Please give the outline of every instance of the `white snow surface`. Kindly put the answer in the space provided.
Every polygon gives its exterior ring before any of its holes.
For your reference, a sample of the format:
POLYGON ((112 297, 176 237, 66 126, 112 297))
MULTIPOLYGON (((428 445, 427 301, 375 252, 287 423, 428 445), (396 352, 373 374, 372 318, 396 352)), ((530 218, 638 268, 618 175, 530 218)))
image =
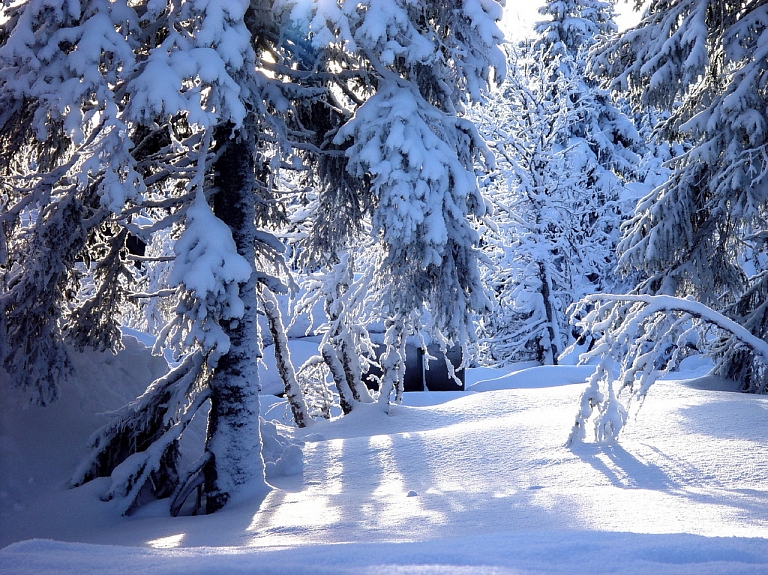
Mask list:
MULTIPOLYGON (((701 364, 653 386, 644 404, 630 406, 631 417, 617 446, 581 445, 574 452, 564 447, 588 372, 571 366, 508 370, 468 370, 468 392, 405 394, 405 403, 385 414, 378 405, 364 405, 350 415, 293 433, 303 443, 304 473, 270 478, 274 487, 263 500, 231 506, 211 516, 170 518, 162 502, 153 503, 127 519, 99 499, 110 483, 103 479, 69 490, 66 482, 84 451, 88 435, 106 420, 99 413, 117 408, 145 385, 159 366, 134 339, 122 354, 78 355, 79 384, 62 390, 62 400, 52 407, 21 410, 15 394, 4 386, 0 417, 0 574, 122 575, 139 573, 166 574, 478 574, 620 573, 625 574, 766 574, 768 565, 768 398, 717 390, 686 378, 702 375, 701 364)), ((274 410, 276 397, 263 402, 274 410)))

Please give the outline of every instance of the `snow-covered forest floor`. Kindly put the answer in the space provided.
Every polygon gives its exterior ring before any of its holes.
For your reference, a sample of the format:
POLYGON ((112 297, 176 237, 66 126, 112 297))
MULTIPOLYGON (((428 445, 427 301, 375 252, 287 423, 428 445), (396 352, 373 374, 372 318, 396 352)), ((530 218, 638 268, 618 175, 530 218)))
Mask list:
MULTIPOLYGON (((72 491, 65 487, 90 434, 104 417, 97 414, 118 407, 163 367, 131 338, 121 356, 91 354, 79 356, 80 385, 64 390, 62 400, 51 407, 21 410, 12 397, 3 403, 0 433, 0 574, 252 573, 311 574, 330 573, 655 573, 768 573, 768 451, 768 398, 725 391, 727 383, 701 377, 708 366, 689 359, 675 378, 656 383, 642 408, 636 405, 618 446, 583 445, 572 451, 564 446, 590 368, 569 366, 532 368, 511 373, 486 369, 469 370, 468 392, 406 394, 404 403, 387 415, 376 405, 365 405, 349 416, 294 433, 304 452, 304 473, 272 478, 273 489, 263 502, 226 508, 213 516, 169 518, 161 502, 148 505, 129 518, 117 516, 111 504, 98 500, 109 480, 98 480, 72 491)), ((263 408, 268 418, 282 417, 283 407, 264 397, 263 408)))

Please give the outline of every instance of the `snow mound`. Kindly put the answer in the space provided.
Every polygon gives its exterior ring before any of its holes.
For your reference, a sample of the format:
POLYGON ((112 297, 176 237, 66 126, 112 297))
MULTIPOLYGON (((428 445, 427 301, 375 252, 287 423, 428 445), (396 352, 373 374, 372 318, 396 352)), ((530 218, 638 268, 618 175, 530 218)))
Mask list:
POLYGON ((549 575, 569 573, 600 573, 615 572, 624 575, 764 575, 768 566, 768 547, 762 539, 707 538, 689 535, 662 536, 627 533, 532 532, 528 533, 501 533, 488 536, 409 543, 349 544, 271 550, 206 548, 184 549, 137 549, 35 540, 16 544, 0 551, 0 573, 19 575, 131 575, 150 572, 154 575, 185 575, 189 574, 234 575, 257 573, 261 575, 549 575))
MULTIPOLYGON (((23 411, 10 399, 1 406, 3 502, 0 521, 0 575, 122 575, 130 573, 175 574, 428 575, 611 573, 653 575, 768 574, 768 479, 767 397, 698 389, 688 381, 660 380, 642 405, 630 405, 630 419, 617 446, 585 444, 572 451, 563 447, 584 386, 564 384, 586 380, 590 368, 554 367, 467 374, 482 393, 406 393, 405 405, 392 406, 387 414, 376 404, 364 405, 347 416, 297 430, 274 421, 263 421, 264 455, 273 489, 262 499, 230 506, 211 516, 170 518, 164 505, 150 504, 129 518, 119 516, 112 505, 99 500, 109 480, 97 480, 74 490, 65 487, 89 434, 104 421, 103 413, 133 398, 161 367, 137 341, 119 356, 83 355, 80 384, 64 391, 59 405, 23 411)), ((691 359, 675 377, 701 377, 707 366, 691 359)), ((263 416, 278 415, 285 401, 263 395, 263 416)))
POLYGON ((47 407, 26 406, 22 394, 2 383, 3 400, 0 415, 0 524, 8 511, 22 511, 30 501, 53 489, 63 489, 79 459, 85 455, 87 440, 96 429, 108 421, 110 412, 116 410, 140 395, 152 381, 166 372, 169 366, 163 358, 151 355, 150 350, 135 338, 127 335, 123 337, 124 349, 117 354, 87 350, 83 352, 70 351, 77 374, 74 382, 62 388, 60 400, 47 407))
POLYGON ((301 446, 289 437, 289 428, 275 421, 268 421, 261 419, 261 428, 263 447, 262 454, 264 458, 266 467, 266 478, 270 479, 281 476, 287 476, 299 474, 303 471, 304 466, 301 446))
POLYGON ((540 366, 523 369, 490 379, 480 380, 468 387, 468 391, 493 391, 507 389, 516 389, 550 387, 586 382, 594 371, 594 366, 576 366, 566 365, 564 366, 540 366))

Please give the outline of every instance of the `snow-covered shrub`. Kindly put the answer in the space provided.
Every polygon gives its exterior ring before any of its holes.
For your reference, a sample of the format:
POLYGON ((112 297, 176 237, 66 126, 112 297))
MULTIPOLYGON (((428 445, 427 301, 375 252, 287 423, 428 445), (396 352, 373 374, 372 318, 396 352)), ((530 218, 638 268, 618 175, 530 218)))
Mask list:
MULTIPOLYGON (((374 360, 373 346, 366 326, 372 321, 373 315, 370 287, 374 267, 369 264, 363 274, 355 278, 355 259, 345 252, 328 273, 317 273, 306 276, 303 282, 304 294, 296 306, 296 313, 310 313, 321 302, 327 319, 319 326, 318 331, 322 336, 318 346, 318 355, 326 365, 335 384, 343 412, 347 413, 353 409, 356 402, 372 402, 370 394, 361 378, 374 360)), ((319 382, 316 361, 311 360, 301 367, 307 384, 319 382)), ((314 393, 322 406, 327 395, 314 393)), ((321 412, 325 414, 326 408, 321 406, 321 412)))

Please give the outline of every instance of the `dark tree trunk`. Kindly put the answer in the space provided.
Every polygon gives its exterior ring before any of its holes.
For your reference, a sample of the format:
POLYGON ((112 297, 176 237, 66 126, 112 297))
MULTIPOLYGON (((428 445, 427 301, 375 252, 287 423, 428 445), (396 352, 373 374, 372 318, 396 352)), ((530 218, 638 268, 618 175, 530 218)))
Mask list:
POLYGON ((321 347, 321 356, 328 367, 335 383, 339 394, 339 400, 342 411, 345 415, 349 413, 353 410, 354 402, 354 398, 348 384, 344 368, 335 351, 331 344, 327 343, 321 347))
MULTIPOLYGON (((220 358, 210 381, 211 401, 207 442, 207 450, 212 456, 211 463, 205 467, 204 477, 205 512, 211 513, 221 508, 235 495, 242 498, 261 494, 268 489, 264 476, 264 464, 261 453, 257 360, 259 356, 256 291, 256 274, 252 273, 249 281, 239 287, 239 295, 246 308, 241 319, 222 322, 222 327, 229 338, 231 346, 229 352, 220 358)), ((255 229, 254 216, 254 143, 247 137, 245 129, 235 131, 230 123, 217 129, 215 136, 221 154, 216 162, 214 184, 218 191, 214 196, 213 211, 230 229, 239 253, 253 266, 255 229)))
POLYGON ((552 294, 551 279, 547 265, 543 262, 539 262, 540 276, 540 280, 542 284, 541 293, 545 310, 547 329, 549 342, 546 348, 542 347, 540 361, 545 364, 557 365, 557 359, 560 352, 558 348, 559 332, 557 325, 556 308, 555 310, 552 294))

